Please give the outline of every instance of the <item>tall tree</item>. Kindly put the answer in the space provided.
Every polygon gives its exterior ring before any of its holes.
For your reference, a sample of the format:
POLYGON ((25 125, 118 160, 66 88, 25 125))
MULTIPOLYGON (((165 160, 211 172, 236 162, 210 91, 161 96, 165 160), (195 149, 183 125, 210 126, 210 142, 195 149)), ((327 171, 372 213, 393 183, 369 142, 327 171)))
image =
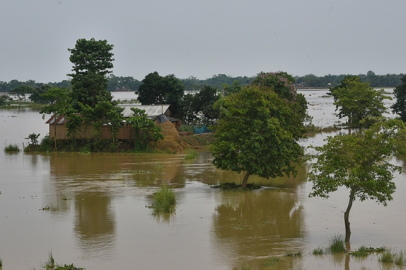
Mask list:
POLYGON ((303 137, 304 131, 302 119, 296 112, 298 103, 289 101, 278 96, 272 88, 255 85, 243 88, 240 92, 228 96, 218 101, 221 105, 221 114, 215 130, 215 139, 210 148, 214 157, 213 164, 218 168, 237 172, 246 171, 242 187, 246 187, 250 175, 256 175, 267 178, 281 176, 285 174, 296 173, 295 164, 300 163, 303 156, 303 149, 298 143, 298 139, 303 137))
POLYGON ((392 106, 392 111, 400 116, 403 122, 406 122, 406 75, 405 75, 400 79, 402 80, 402 84, 398 85, 394 90, 395 97, 396 101, 392 106))
POLYGON ((350 192, 348 204, 344 213, 345 233, 345 241, 349 243, 351 232, 349 218, 350 211, 353 203, 357 198, 361 201, 368 199, 374 200, 386 206, 387 202, 391 200, 396 187, 394 182, 392 181, 394 177, 393 172, 402 172, 402 167, 391 164, 389 159, 395 155, 400 154, 405 155, 405 145, 406 135, 405 126, 402 121, 393 119, 383 122, 377 122, 369 129, 362 131, 358 134, 346 135, 338 135, 334 137, 328 137, 327 142, 322 146, 313 148, 318 152, 317 157, 308 176, 309 181, 313 182, 312 191, 309 196, 317 196, 325 198, 329 198, 329 193, 336 191, 340 187, 346 187, 350 192))
POLYGON ((80 107, 79 103, 91 106, 93 109, 99 101, 107 101, 111 102, 112 98, 111 94, 107 91, 108 83, 107 74, 111 73, 110 69, 113 68, 113 52, 112 54, 113 45, 107 43, 107 40, 101 40, 97 41, 93 38, 89 40, 83 39, 78 39, 74 49, 67 49, 71 54, 69 59, 73 64, 72 73, 67 75, 73 77, 71 81, 73 93, 73 100, 77 102, 75 106, 78 110, 80 107))
MULTIPOLYGON (((361 120, 368 118, 379 117, 387 110, 382 100, 391 99, 390 97, 386 96, 384 90, 376 90, 370 86, 368 82, 361 82, 358 76, 349 75, 344 78, 339 86, 331 88, 329 94, 333 96, 334 100, 334 104, 338 113, 339 118, 348 117, 348 125, 350 129, 354 126, 361 127, 361 120)), ((369 121, 363 123, 367 126, 373 123, 369 121)))
POLYGON ((22 85, 15 88, 10 91, 10 95, 15 96, 20 101, 22 101, 26 99, 26 95, 33 93, 34 89, 33 88, 26 85, 22 85))

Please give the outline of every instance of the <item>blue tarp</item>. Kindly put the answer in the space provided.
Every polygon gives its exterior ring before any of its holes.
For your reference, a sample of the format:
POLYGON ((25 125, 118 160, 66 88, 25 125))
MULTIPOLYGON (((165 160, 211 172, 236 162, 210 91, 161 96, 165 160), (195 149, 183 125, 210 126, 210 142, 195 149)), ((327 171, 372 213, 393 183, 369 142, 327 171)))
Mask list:
POLYGON ((199 128, 195 126, 193 127, 194 131, 195 134, 199 134, 211 132, 207 127, 208 126, 203 126, 200 128, 199 128))

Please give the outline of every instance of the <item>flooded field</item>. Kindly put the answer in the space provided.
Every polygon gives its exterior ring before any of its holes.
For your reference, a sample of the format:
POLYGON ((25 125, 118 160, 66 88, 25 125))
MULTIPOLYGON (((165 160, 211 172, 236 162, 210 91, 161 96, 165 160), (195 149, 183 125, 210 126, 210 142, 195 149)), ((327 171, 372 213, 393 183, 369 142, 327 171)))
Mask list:
MULTIPOLYGON (((211 154, 202 150, 196 160, 185 160, 185 154, 140 154, 120 153, 86 154, 80 153, 8 154, 3 151, 5 145, 10 143, 27 144, 26 136, 31 133, 40 133, 42 138, 47 132, 47 126, 37 111, 26 109, 0 110, 0 140, 2 147, 0 155, 0 258, 3 262, 3 269, 42 269, 51 250, 56 261, 61 264, 73 263, 88 270, 97 269, 320 269, 398 269, 398 267, 383 264, 378 261, 378 255, 371 255, 362 260, 348 255, 312 255, 313 249, 327 246, 328 240, 336 234, 344 234, 343 213, 348 201, 348 190, 342 189, 333 193, 329 199, 307 198, 312 186, 306 182, 307 166, 298 168, 299 176, 266 180, 253 177, 249 181, 265 186, 259 190, 251 192, 223 192, 210 187, 221 182, 242 182, 242 175, 218 170, 211 165, 211 154), (176 214, 154 216, 149 206, 152 202, 152 195, 162 183, 174 189, 177 200, 176 214), (285 256, 298 253, 302 256, 285 256)), ((372 201, 354 202, 351 214, 351 248, 356 249, 363 245, 374 247, 386 246, 396 251, 406 251, 406 236, 403 232, 406 222, 404 211, 406 183, 404 176, 397 176, 395 181, 397 188, 392 201, 385 207, 372 201)), ((341 120, 335 117, 331 97, 324 97, 326 91, 303 91, 310 104, 309 109, 316 126, 331 126, 341 120)), ((320 145, 328 134, 322 133, 308 139, 304 144, 320 145)), ((395 164, 404 165, 404 160, 393 160, 395 164)))

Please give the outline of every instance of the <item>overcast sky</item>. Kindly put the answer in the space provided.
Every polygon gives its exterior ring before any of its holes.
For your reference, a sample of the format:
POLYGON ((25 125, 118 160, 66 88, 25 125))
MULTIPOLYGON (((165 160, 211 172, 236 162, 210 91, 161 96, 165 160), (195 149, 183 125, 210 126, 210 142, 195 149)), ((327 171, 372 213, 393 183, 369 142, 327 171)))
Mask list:
POLYGON ((9 81, 13 79, 24 81, 31 79, 40 82, 56 82, 69 78, 65 75, 71 71, 68 48, 74 48, 76 40, 80 38, 105 39, 114 46, 113 52, 115 57, 113 72, 116 76, 131 76, 141 81, 148 73, 156 71, 161 75, 174 74, 179 78, 186 78, 192 75, 200 79, 206 79, 215 74, 224 74, 234 76, 252 76, 262 71, 283 71, 300 76, 312 73, 318 76, 330 74, 366 74, 370 69, 377 74, 406 73, 406 0, 171 0, 0 0, 0 81, 9 81))

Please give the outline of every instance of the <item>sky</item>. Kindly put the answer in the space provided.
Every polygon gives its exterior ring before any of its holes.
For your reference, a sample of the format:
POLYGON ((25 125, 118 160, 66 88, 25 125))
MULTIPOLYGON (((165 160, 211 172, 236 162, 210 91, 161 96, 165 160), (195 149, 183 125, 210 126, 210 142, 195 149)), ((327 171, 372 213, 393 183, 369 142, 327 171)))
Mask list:
POLYGON ((14 79, 22 81, 31 80, 38 82, 58 82, 69 78, 66 74, 71 72, 72 64, 69 60, 68 48, 73 48, 79 38, 106 40, 114 46, 113 74, 117 76, 131 76, 141 81, 147 74, 156 71, 162 76, 172 74, 181 79, 193 76, 199 79, 206 79, 218 74, 233 76, 253 76, 262 71, 267 72, 284 71, 294 76, 313 74, 319 76, 345 74, 365 74, 370 70, 378 74, 406 73, 406 31, 406 0, 170 0, 0 0, 0 81, 7 82, 14 79))

